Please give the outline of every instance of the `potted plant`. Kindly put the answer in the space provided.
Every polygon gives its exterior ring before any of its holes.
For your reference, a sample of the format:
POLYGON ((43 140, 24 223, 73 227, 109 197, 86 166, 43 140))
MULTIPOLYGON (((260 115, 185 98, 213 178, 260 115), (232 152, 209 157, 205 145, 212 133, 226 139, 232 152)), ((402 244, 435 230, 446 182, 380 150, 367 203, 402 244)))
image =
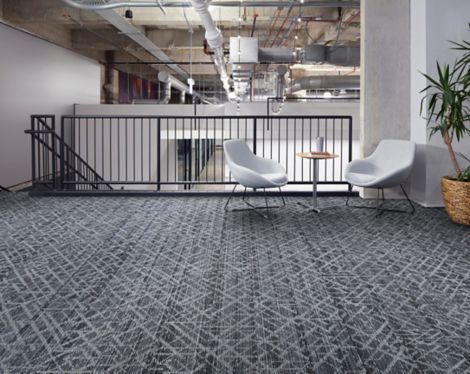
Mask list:
POLYGON ((427 125, 430 130, 430 136, 440 133, 447 148, 455 174, 454 176, 445 176, 441 178, 441 187, 446 211, 454 222, 470 225, 470 166, 462 168, 458 160, 457 155, 470 164, 470 160, 463 155, 455 152, 452 145, 454 140, 460 141, 466 135, 470 134, 470 110, 468 106, 470 102, 470 42, 463 41, 462 43, 451 42, 455 50, 463 51, 463 55, 452 65, 447 64, 442 65, 437 62, 437 71, 438 75, 436 79, 426 74, 423 74, 430 84, 421 91, 426 93, 421 102, 421 113, 423 113, 423 107, 426 103, 427 117, 427 125))

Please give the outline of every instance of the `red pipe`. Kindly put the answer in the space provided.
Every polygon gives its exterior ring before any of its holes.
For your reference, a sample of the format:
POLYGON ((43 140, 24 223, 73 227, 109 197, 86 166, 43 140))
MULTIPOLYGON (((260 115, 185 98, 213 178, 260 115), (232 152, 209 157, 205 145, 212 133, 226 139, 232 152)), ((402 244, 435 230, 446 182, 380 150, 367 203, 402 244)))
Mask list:
POLYGON ((285 18, 280 28, 279 28, 277 33, 271 45, 272 48, 277 39, 287 20, 293 8, 293 5, 290 5, 290 6, 287 13, 285 18))
POLYGON ((276 13, 277 13, 276 17, 273 22, 270 26, 269 33, 264 43, 264 47, 266 47, 267 43, 272 32, 273 28, 277 21, 279 17, 281 12, 282 12, 281 8, 277 8, 279 9, 276 9, 276 13))

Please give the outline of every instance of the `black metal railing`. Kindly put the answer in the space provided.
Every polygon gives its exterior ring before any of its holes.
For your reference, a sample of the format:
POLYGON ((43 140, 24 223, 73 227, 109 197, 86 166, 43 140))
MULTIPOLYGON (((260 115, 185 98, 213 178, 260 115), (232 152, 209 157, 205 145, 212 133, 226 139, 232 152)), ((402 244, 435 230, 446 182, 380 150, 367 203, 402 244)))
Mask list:
POLYGON ((33 115, 31 118, 31 125, 30 129, 24 132, 31 135, 31 158, 32 184, 33 188, 43 188, 52 189, 65 188, 60 182, 64 179, 74 180, 78 183, 73 186, 67 186, 67 188, 82 189, 112 189, 111 185, 105 183, 102 177, 83 160, 79 154, 75 152, 73 148, 63 140, 64 137, 57 134, 55 130, 55 115, 33 115))
POLYGON ((339 154, 338 158, 320 162, 319 184, 347 185, 343 178, 343 168, 352 158, 352 116, 232 116, 214 117, 122 116, 63 116, 61 120, 61 137, 70 141, 60 143, 60 182, 55 188, 77 190, 94 188, 103 185, 117 189, 197 189, 204 185, 222 185, 235 183, 225 165, 223 142, 228 139, 244 139, 257 155, 274 159, 285 167, 292 185, 311 184, 312 172, 309 162, 296 156, 297 152, 313 150, 316 137, 325 138, 325 151, 339 154), (86 167, 89 174, 83 173, 76 160, 86 167))

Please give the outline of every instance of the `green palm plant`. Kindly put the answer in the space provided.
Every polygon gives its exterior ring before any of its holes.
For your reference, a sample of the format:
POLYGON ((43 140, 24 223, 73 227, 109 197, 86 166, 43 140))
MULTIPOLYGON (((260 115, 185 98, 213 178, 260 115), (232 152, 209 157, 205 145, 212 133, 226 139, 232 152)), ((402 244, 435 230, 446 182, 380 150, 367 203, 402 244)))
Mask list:
POLYGON ((466 135, 470 134, 470 127, 468 127, 470 119, 470 110, 468 106, 470 103, 470 42, 463 41, 462 43, 451 42, 455 50, 463 51, 463 55, 451 66, 448 64, 442 65, 437 62, 437 79, 426 74, 422 73, 428 81, 428 85, 421 92, 428 93, 422 98, 420 112, 423 113, 424 107, 427 99, 427 125, 430 129, 430 136, 440 133, 447 147, 449 154, 457 179, 462 180, 470 179, 470 172, 468 168, 464 171, 460 168, 457 157, 452 145, 454 138, 458 141, 466 135))

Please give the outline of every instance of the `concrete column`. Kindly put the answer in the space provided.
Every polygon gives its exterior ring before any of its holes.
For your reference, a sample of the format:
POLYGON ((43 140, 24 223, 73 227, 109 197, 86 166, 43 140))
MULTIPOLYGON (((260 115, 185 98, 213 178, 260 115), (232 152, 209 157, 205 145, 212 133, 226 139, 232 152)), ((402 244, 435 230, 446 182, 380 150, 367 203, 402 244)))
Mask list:
POLYGON ((410 133, 410 93, 409 89, 410 69, 410 0, 376 0, 372 1, 361 0, 361 69, 362 73, 361 90, 362 98, 361 102, 362 150, 364 156, 369 155, 376 147, 380 140, 386 138, 409 139, 410 133))
MULTIPOLYGON (((410 135, 410 7, 410 0, 361 0, 361 135, 361 153, 364 157, 370 155, 382 139, 409 139, 410 135)), ((363 197, 372 197, 371 191, 367 191, 363 197)), ((390 191, 386 194, 390 197, 390 191)))

